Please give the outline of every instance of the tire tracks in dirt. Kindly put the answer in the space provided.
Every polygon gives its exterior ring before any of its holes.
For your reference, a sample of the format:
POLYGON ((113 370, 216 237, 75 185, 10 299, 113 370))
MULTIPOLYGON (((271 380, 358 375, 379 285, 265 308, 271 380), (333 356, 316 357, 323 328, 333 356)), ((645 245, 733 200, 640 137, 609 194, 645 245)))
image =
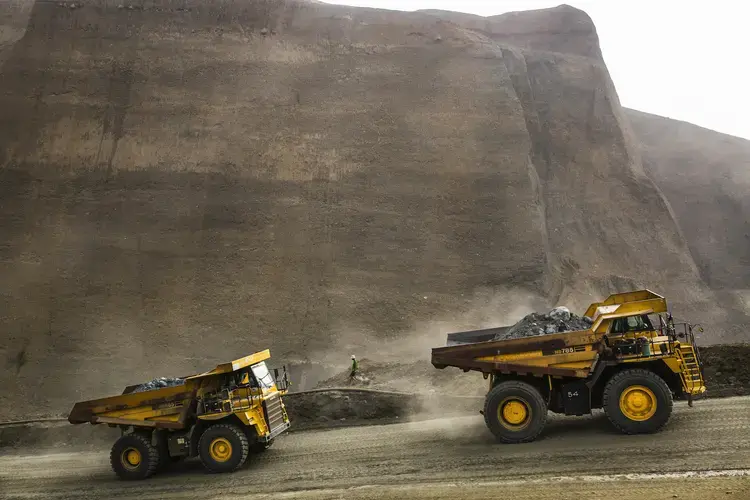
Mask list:
POLYGON ((526 499, 559 499, 616 495, 619 500, 746 498, 750 485, 750 397, 700 401, 692 408, 677 402, 674 417, 659 434, 628 436, 614 431, 602 413, 586 418, 551 417, 548 426, 538 441, 520 445, 497 445, 479 416, 292 433, 284 436, 267 452, 250 460, 248 465, 234 474, 207 474, 198 461, 188 461, 142 482, 118 482, 109 468, 106 452, 71 453, 61 448, 58 453, 32 456, 28 449, 0 457, 0 482, 8 499, 40 497, 49 498, 313 498, 381 499, 400 498, 490 498, 499 496, 526 499))

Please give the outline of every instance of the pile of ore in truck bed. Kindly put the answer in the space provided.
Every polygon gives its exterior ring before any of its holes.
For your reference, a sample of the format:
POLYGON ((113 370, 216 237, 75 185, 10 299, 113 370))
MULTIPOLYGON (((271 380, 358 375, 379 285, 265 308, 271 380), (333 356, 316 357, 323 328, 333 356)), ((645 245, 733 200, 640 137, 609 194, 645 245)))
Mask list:
POLYGON ((566 307, 558 307, 545 314, 537 313, 532 313, 526 316, 509 328, 502 331, 495 335, 494 340, 504 340, 565 332, 584 330, 589 328, 592 324, 592 319, 585 316, 581 317, 571 313, 566 307))
POLYGON ((180 378, 159 377, 140 385, 133 390, 134 393, 148 391, 168 387, 180 385, 184 384, 184 380, 180 378))

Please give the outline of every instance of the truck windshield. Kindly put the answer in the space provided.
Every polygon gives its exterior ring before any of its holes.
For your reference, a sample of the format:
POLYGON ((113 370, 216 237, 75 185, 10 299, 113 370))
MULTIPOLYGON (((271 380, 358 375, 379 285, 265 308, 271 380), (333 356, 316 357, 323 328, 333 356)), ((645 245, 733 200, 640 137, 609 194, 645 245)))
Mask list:
POLYGON ((259 363, 254 365, 251 368, 261 388, 268 389, 272 388, 275 382, 267 367, 263 361, 259 363))

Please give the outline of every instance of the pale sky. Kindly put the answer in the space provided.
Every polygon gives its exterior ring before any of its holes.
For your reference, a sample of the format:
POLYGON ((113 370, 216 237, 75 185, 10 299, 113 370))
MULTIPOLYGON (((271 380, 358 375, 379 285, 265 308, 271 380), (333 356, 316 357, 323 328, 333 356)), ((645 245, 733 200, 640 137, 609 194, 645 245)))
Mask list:
POLYGON ((750 139, 750 4, 745 0, 572 0, 566 1, 520 0, 327 0, 326 3, 400 10, 441 9, 490 16, 512 11, 551 7, 565 3, 586 11, 595 23, 603 54, 623 105, 638 110, 686 121, 721 132, 750 139))

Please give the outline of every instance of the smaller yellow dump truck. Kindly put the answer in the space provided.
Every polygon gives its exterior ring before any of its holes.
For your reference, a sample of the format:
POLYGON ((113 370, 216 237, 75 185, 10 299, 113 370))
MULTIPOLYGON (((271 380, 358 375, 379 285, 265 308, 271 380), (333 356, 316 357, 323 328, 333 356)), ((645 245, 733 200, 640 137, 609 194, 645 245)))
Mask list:
POLYGON ((177 379, 176 385, 143 391, 143 385, 128 386, 121 395, 76 403, 68 417, 70 423, 106 424, 121 429, 122 435, 113 445, 110 456, 111 467, 121 479, 130 480, 145 479, 170 462, 197 455, 210 472, 229 472, 237 470, 246 462, 249 454, 262 452, 272 444, 274 438, 289 428, 290 423, 281 395, 286 393, 289 384, 285 366, 282 374, 276 369, 273 376, 264 362, 271 357, 268 349, 218 366, 210 371, 177 379))
POLYGON ((541 434, 549 412, 570 415, 589 415, 593 409, 602 408, 614 427, 627 434, 652 433, 661 429, 670 418, 674 399, 685 398, 689 401, 705 392, 700 358, 694 337, 694 324, 676 324, 668 310, 665 298, 647 289, 611 295, 602 302, 591 304, 585 313, 591 324, 589 329, 504 340, 493 340, 512 327, 505 327, 448 334, 448 346, 432 349, 432 364, 437 368, 454 367, 481 372, 490 382, 482 413, 489 429, 501 443, 515 443, 531 441, 541 434))

